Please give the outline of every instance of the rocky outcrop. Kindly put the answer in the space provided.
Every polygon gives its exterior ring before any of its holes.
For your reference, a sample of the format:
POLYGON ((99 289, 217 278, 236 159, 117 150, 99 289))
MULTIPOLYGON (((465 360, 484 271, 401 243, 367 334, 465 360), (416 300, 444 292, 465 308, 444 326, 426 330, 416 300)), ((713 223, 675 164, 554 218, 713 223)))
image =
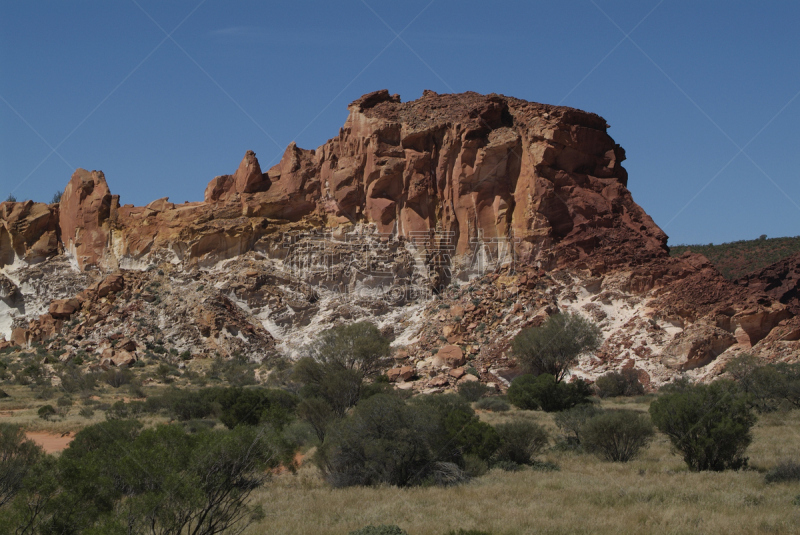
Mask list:
POLYGON ((737 285, 766 293, 787 306, 796 315, 800 315, 800 252, 753 273, 736 280, 737 285))
POLYGON ((101 172, 78 169, 65 190, 59 207, 16 202, 0 204, 0 267, 45 261, 0 280, 0 330, 21 346, 60 334, 85 351, 103 355, 108 365, 127 364, 140 353, 170 342, 179 351, 205 356, 242 355, 255 361, 280 351, 293 356, 323 327, 343 321, 372 318, 406 349, 389 376, 404 388, 439 389, 474 380, 505 382, 520 371, 508 349, 515 334, 561 310, 588 315, 602 328, 605 340, 599 351, 583 358, 575 374, 590 379, 611 370, 634 369, 644 382, 657 386, 681 372, 703 381, 730 355, 743 351, 790 361, 800 355, 797 309, 797 261, 733 283, 724 279, 702 254, 669 258, 665 235, 631 198, 623 151, 608 134, 606 121, 595 114, 496 95, 424 93, 420 99, 404 103, 384 89, 364 96, 349 105, 349 116, 338 135, 313 151, 289 144, 279 162, 265 173, 253 151, 247 151, 236 172, 211 179, 202 202, 175 204, 163 197, 142 206, 120 205, 101 172), (68 256, 81 271, 62 272, 68 256), (59 236, 68 255, 59 256, 59 236))
POLYGON ((109 247, 110 218, 112 209, 118 207, 118 196, 111 195, 103 173, 99 171, 89 171, 79 168, 72 176, 63 193, 60 204, 59 224, 63 243, 68 253, 74 257, 78 265, 82 268, 93 266, 107 266, 109 247))
MULTIPOLYGON (((349 105, 350 114, 338 136, 315 150, 304 150, 291 143, 279 163, 264 174, 254 152, 248 151, 234 174, 215 177, 206 188, 204 202, 173 205, 164 198, 145 207, 122 206, 110 193, 102 173, 77 170, 64 193, 60 221, 65 246, 81 267, 97 265, 113 269, 167 252, 189 266, 233 257, 254 248, 259 239, 287 223, 306 221, 313 225, 333 227, 361 222, 375 225, 379 232, 412 240, 430 253, 430 263, 455 269, 483 247, 496 252, 499 241, 513 242, 517 256, 546 268, 583 263, 595 271, 666 255, 666 236, 630 197, 622 150, 608 135, 604 118, 570 108, 537 104, 499 95, 460 94, 442 96, 428 90, 419 100, 403 103, 385 90, 366 95, 349 105)), ((449 275, 440 275, 439 283, 446 284, 449 275)))
POLYGON ((59 209, 58 205, 48 205, 31 201, 19 202, 6 202, 0 203, 0 269, 20 261, 26 264, 33 264, 59 253, 59 209))

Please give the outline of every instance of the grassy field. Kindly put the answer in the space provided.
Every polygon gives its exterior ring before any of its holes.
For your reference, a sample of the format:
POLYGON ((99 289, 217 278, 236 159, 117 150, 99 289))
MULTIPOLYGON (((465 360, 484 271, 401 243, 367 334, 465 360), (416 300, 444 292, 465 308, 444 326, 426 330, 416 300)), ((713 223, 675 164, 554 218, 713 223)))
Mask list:
MULTIPOLYGON (((639 458, 627 464, 604 462, 593 456, 554 447, 559 432, 550 413, 515 410, 500 413, 478 411, 480 417, 490 425, 527 418, 545 427, 551 435, 551 446, 538 459, 559 465, 559 471, 542 471, 528 467, 516 473, 494 469, 464 485, 448 488, 329 488, 311 462, 305 462, 296 474, 286 473, 274 477, 268 484, 254 493, 254 504, 260 505, 265 516, 247 528, 246 534, 344 534, 367 525, 396 524, 412 535, 441 534, 460 529, 479 529, 495 534, 562 533, 797 533, 800 522, 800 483, 765 484, 764 473, 783 459, 800 459, 800 410, 759 415, 749 451, 750 468, 739 472, 692 473, 660 433, 639 458)), ((78 429, 106 419, 101 409, 88 419, 77 414, 87 401, 77 396, 62 419, 44 422, 35 412, 42 404, 56 401, 37 399, 35 390, 27 386, 3 385, 12 398, 0 400, 0 421, 24 425, 26 430, 57 434, 78 429)), ((646 411, 654 395, 633 398, 603 399, 602 406, 646 411)), ((99 388, 95 390, 96 406, 131 396, 127 386, 119 389, 99 388)), ((166 422, 167 418, 149 415, 141 419, 146 426, 166 422)), ((150 396, 166 387, 145 387, 150 396)))
POLYGON ((706 256, 709 260, 726 278, 733 280, 770 265, 800 251, 800 236, 794 237, 772 238, 752 240, 744 240, 720 244, 694 245, 670 245, 670 256, 679 256, 688 250, 706 256))
MULTIPOLYGON (((343 534, 367 525, 396 524, 412 535, 443 534, 460 528, 485 530, 495 534, 560 533, 663 533, 686 534, 709 533, 797 533, 800 519, 800 483, 765 484, 763 473, 784 458, 800 459, 800 411, 762 415, 754 431, 754 440, 749 450, 751 468, 747 471, 715 473, 690 473, 680 457, 672 452, 667 439, 660 434, 640 458, 627 464, 603 462, 589 455, 551 449, 540 458, 558 464, 561 470, 548 472, 526 469, 516 473, 493 470, 467 484, 451 488, 328 488, 310 463, 303 465, 296 475, 281 475, 254 496, 266 515, 263 520, 248 527, 247 534, 343 534)), ((555 426, 551 415, 539 412, 515 411, 500 414, 484 413, 480 416, 491 424, 513 418, 532 418, 555 434, 555 426)), ((648 402, 604 401, 605 406, 621 406, 645 410, 648 402)))

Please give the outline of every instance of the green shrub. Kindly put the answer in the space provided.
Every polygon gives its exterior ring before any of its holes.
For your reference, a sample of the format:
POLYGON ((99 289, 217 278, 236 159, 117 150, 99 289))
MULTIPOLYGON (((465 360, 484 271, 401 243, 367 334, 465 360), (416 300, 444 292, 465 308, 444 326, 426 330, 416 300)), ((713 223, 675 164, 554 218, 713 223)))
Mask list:
POLYGON ((118 388, 123 385, 130 384, 134 377, 132 372, 126 368, 119 369, 113 368, 102 373, 101 377, 103 381, 114 388, 118 388))
POLYGON ((22 428, 11 424, 0 423, 0 508, 10 501, 23 487, 23 481, 29 472, 41 459, 44 455, 42 448, 27 438, 22 428))
POLYGON ((48 421, 56 417, 57 413, 56 409, 51 405, 44 405, 39 408, 37 412, 39 418, 48 421))
POLYGON ((639 379, 638 374, 634 369, 625 369, 618 372, 610 372, 597 378, 595 385, 599 397, 604 398, 609 397, 628 396, 630 397, 644 394, 644 388, 639 379))
POLYGON ((653 422, 659 430, 667 435, 675 448, 683 454, 684 460, 691 470, 714 470, 737 469, 747 466, 747 461, 744 452, 752 440, 751 429, 756 419, 752 412, 748 397, 731 381, 719 380, 707 385, 685 385, 668 392, 652 403, 649 410, 653 422))
POLYGON ((71 407, 73 404, 73 400, 67 397, 63 396, 56 400, 58 408, 59 407, 71 407))
POLYGON ((626 462, 634 458, 652 439, 654 432, 653 427, 646 415, 635 411, 622 409, 605 411, 588 419, 582 428, 582 443, 586 450, 608 461, 621 462, 626 462))
POLYGON ((537 376, 527 374, 518 377, 513 381, 507 393, 507 397, 509 402, 522 409, 533 410, 540 408, 546 412, 562 411, 583 403, 588 403, 590 399, 590 387, 580 379, 572 383, 556 382, 552 375, 544 374, 537 376))
POLYGON ((510 408, 509 404, 501 397, 493 396, 495 397, 488 397, 478 400, 475 406, 478 409, 493 412, 507 412, 510 408))
POLYGON ((331 422, 315 458, 327 481, 334 487, 387 484, 401 486, 429 484, 450 485, 463 481, 469 476, 464 471, 466 455, 485 460, 492 456, 501 440, 492 427, 480 421, 464 399, 456 395, 436 395, 420 396, 407 402, 395 395, 379 394, 360 401, 345 418, 331 422))
POLYGON ((82 407, 79 411, 79 413, 78 413, 81 417, 89 419, 93 417, 94 413, 94 410, 90 407, 82 407))
POLYGON ((602 412, 602 410, 591 403, 578 405, 565 411, 558 412, 555 417, 555 423, 565 434, 566 442, 568 446, 577 446, 581 445, 582 433, 584 426, 588 420, 602 412))
POLYGON ((767 483, 786 482, 793 482, 800 481, 800 463, 793 460, 783 460, 765 474, 765 480, 767 483))
POLYGON ((541 451, 548 443, 548 435, 542 427, 532 422, 519 421, 496 425, 495 429, 500 437, 500 445, 495 454, 494 462, 510 462, 518 464, 531 464, 533 457, 541 451))
POLYGON ((349 535, 408 535, 406 531, 403 530, 396 525, 383 525, 375 526, 371 525, 360 529, 349 532, 349 535))
POLYGON ((333 487, 386 484, 400 486, 420 484, 428 477, 435 458, 429 439, 438 427, 436 415, 431 411, 423 411, 395 397, 386 395, 376 395, 358 404, 349 416, 334 423, 326 434, 324 442, 315 455, 315 461, 322 471, 325 478, 333 487))
POLYGON ((535 375, 546 374, 552 375, 557 383, 562 381, 581 353, 593 350, 600 346, 601 338, 600 330, 595 324, 579 315, 560 313, 549 317, 541 326, 525 329, 516 336, 512 343, 513 353, 527 370, 535 375))
POLYGON ((458 394, 469 402, 473 402, 477 401, 489 393, 492 389, 483 384, 478 381, 467 381, 469 382, 464 382, 459 385, 457 390, 458 394))

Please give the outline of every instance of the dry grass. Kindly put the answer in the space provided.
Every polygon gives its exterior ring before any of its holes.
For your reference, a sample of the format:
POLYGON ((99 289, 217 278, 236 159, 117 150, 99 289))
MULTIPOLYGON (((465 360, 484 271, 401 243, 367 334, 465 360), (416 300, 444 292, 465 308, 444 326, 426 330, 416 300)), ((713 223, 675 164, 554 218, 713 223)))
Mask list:
MULTIPOLYGON (((254 496, 268 516, 245 533, 308 534, 341 534, 371 524, 397 524, 411 535, 443 534, 452 529, 481 529, 497 534, 554 533, 796 533, 800 524, 800 506, 791 503, 800 492, 800 484, 765 484, 762 472, 784 457, 800 458, 800 411, 762 415, 754 431, 754 442, 749 451, 753 469, 739 472, 689 473, 680 457, 673 453, 666 438, 660 435, 638 460, 625 464, 603 462, 592 456, 551 450, 541 458, 558 464, 562 470, 555 472, 524 471, 511 473, 496 470, 465 485, 453 488, 368 488, 330 489, 323 483, 314 467, 306 464, 296 475, 282 475, 254 496)), ((516 418, 530 418, 554 432, 552 415, 526 411, 480 414, 492 424, 516 418)), ((607 400, 603 406, 621 405, 646 410, 647 402, 607 400)))

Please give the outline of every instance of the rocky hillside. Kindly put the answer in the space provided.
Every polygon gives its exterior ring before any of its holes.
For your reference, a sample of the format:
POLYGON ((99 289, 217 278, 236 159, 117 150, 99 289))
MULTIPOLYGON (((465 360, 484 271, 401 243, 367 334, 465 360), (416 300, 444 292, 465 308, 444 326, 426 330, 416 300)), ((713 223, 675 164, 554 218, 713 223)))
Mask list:
POLYGON ((415 390, 444 388, 473 377, 463 370, 472 366, 485 382, 502 383, 516 369, 507 344, 519 330, 563 309, 589 316, 603 328, 605 343, 596 354, 585 356, 575 374, 591 378, 614 368, 633 367, 654 386, 685 372, 702 379, 714 376, 728 357, 746 350, 770 359, 794 360, 800 356, 800 324, 790 304, 764 286, 729 282, 700 254, 670 258, 666 236, 631 198, 622 149, 608 135, 604 118, 571 108, 532 103, 499 95, 439 95, 427 90, 421 99, 404 103, 384 90, 363 96, 349 106, 350 115, 337 136, 313 151, 290 145, 278 164, 264 173, 254 152, 248 150, 235 173, 211 179, 202 202, 175 205, 164 197, 142 207, 121 204, 100 171, 76 170, 57 206, 25 202, 0 204, 0 330, 9 344, 56 344, 65 360, 80 351, 93 356, 84 366, 126 364, 154 345, 198 358, 294 356, 315 333, 336 323, 369 318, 394 339, 396 366, 391 375, 415 390))
POLYGON ((670 255, 677 257, 688 251, 704 255, 728 280, 735 280, 770 266, 800 252, 800 236, 794 237, 768 238, 753 240, 744 240, 721 244, 695 245, 682 245, 670 246, 670 255))

